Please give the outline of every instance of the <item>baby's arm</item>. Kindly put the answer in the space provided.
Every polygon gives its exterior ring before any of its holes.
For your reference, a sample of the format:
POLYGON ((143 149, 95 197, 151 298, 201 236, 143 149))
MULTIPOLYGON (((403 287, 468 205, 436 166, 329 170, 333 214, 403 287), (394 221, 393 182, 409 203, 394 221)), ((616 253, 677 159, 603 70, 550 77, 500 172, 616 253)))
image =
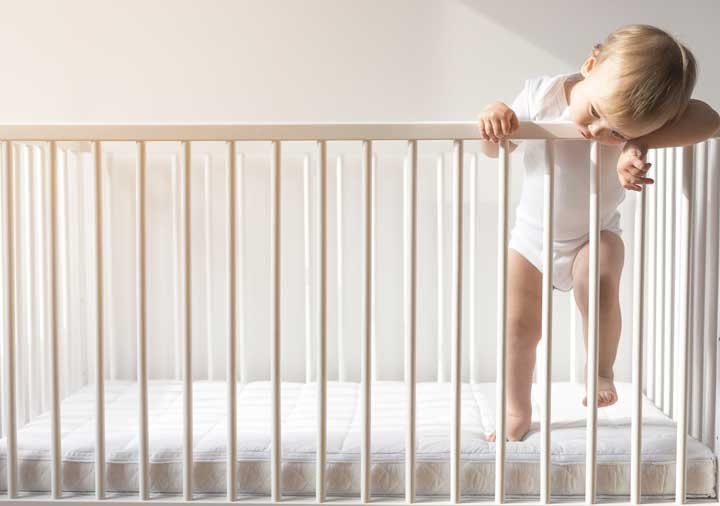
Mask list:
POLYGON ((685 111, 678 120, 672 123, 667 123, 660 128, 644 136, 627 141, 618 160, 617 169, 619 181, 624 188, 635 191, 642 191, 641 185, 654 183, 653 179, 646 177, 651 165, 644 160, 648 149, 692 145, 720 133, 720 116, 706 103, 696 100, 690 100, 685 111))
POLYGON ((702 101, 691 99, 683 115, 673 123, 667 123, 660 128, 642 137, 633 139, 629 142, 643 147, 645 151, 648 149, 691 145, 705 140, 717 133, 720 128, 720 115, 711 107, 702 101))

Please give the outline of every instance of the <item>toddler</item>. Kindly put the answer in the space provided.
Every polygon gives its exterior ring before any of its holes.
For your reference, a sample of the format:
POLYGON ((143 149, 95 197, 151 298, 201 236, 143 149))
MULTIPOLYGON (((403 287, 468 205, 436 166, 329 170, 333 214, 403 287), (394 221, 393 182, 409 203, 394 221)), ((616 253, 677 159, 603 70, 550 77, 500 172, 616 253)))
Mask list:
MULTIPOLYGON (((501 102, 490 103, 479 116, 482 150, 488 156, 497 157, 497 144, 517 129, 519 120, 544 121, 571 121, 584 137, 599 142, 601 184, 599 226, 599 332, 598 407, 609 406, 617 401, 613 370, 621 329, 619 290, 624 252, 618 207, 625 197, 625 189, 642 191, 642 185, 655 182, 647 175, 650 165, 645 159, 648 148, 690 145, 708 138, 720 127, 720 116, 707 104, 690 98, 696 79, 695 58, 686 47, 665 31, 649 25, 631 25, 617 29, 601 44, 596 45, 577 73, 543 76, 528 80, 510 108, 501 102)), ((530 395, 536 348, 541 336, 544 164, 543 141, 527 140, 524 154, 525 176, 515 224, 511 232, 508 255, 507 384, 506 436, 508 440, 521 440, 529 430, 532 411, 530 395)), ((590 143, 582 141, 555 142, 555 172, 553 270, 553 287, 563 291, 573 290, 576 303, 582 315, 585 340, 587 346, 589 275, 589 232, 590 143)), ((517 140, 509 143, 511 152, 518 146, 517 140)), ((494 432, 487 440, 495 441, 494 432)))

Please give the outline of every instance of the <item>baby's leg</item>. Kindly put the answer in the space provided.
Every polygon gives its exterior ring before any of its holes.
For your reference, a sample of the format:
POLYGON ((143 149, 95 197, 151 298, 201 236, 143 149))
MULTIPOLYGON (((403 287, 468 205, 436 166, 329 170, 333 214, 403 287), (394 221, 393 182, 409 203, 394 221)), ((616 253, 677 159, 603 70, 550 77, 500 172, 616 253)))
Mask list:
MULTIPOLYGON (((621 330, 621 314, 619 300, 620 277, 624 262, 624 245, 622 239, 616 234, 610 231, 601 231, 599 245, 600 254, 599 269, 599 284, 598 341, 599 345, 598 362, 598 407, 608 406, 615 403, 618 399, 614 384, 613 367, 616 357, 621 330)), ((586 350, 587 345, 589 310, 589 243, 582 247, 575 259, 573 267, 573 288, 576 302, 583 318, 583 328, 586 350)), ((588 370, 586 364, 585 377, 588 370)), ((586 398, 582 402, 586 406, 586 398)))
MULTIPOLYGON (((542 275, 531 263, 515 250, 509 248, 508 257, 507 331, 506 380, 507 395, 506 414, 506 439, 513 441, 522 439, 529 429, 532 411, 531 396, 532 373, 534 368, 536 348, 541 336, 542 284, 542 275)), ((495 441, 495 433, 488 435, 488 440, 495 441)))

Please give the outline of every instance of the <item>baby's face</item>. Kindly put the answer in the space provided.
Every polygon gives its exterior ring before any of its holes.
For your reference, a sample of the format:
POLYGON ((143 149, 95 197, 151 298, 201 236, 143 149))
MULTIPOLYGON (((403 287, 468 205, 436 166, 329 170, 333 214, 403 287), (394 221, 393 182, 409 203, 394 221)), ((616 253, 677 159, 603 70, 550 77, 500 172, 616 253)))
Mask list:
POLYGON ((613 91, 608 89, 617 78, 611 61, 607 61, 600 65, 595 65, 595 58, 588 58, 582 68, 583 79, 574 85, 571 90, 569 106, 571 119, 583 136, 588 139, 592 139, 604 144, 616 145, 645 135, 657 128, 653 126, 633 125, 618 129, 608 121, 602 110, 603 98, 613 91))

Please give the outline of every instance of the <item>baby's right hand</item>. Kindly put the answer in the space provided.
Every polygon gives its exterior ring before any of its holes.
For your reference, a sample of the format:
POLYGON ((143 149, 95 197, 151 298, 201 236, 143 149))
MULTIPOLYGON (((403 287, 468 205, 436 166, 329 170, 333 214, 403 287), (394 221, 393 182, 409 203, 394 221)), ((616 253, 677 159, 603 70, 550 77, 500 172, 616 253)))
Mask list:
POLYGON ((504 137, 511 134, 519 128, 519 123, 516 115, 512 109, 502 102, 495 102, 488 105, 478 116, 478 125, 481 137, 485 140, 497 143, 504 139, 504 137))

